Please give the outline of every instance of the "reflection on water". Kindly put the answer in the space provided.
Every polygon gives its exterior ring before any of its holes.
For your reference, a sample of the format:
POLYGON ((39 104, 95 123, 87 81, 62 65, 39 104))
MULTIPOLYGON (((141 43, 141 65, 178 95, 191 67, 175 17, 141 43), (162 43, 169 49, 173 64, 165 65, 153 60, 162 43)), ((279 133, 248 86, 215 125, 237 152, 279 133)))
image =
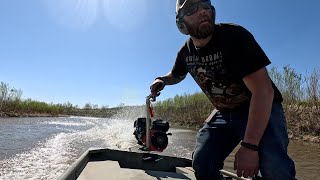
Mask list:
MULTIPOLYGON (((124 119, 112 119, 90 118, 73 117, 69 118, 0 118, 0 179, 8 179, 12 180, 21 179, 56 179, 85 151, 90 147, 112 148, 113 149, 127 150, 131 147, 136 145, 136 141, 133 135, 133 119, 128 120, 124 119)), ((292 142, 289 146, 289 153, 296 163, 297 175, 298 179, 319 179, 320 173, 319 165, 320 159, 320 145, 316 144, 299 142, 292 142)), ((169 145, 163 154, 167 155, 191 158, 192 151, 195 143, 195 132, 191 130, 181 129, 171 129, 169 130, 173 135, 169 137, 169 145)), ((229 170, 233 170, 233 159, 236 149, 225 162, 225 169, 229 170)))

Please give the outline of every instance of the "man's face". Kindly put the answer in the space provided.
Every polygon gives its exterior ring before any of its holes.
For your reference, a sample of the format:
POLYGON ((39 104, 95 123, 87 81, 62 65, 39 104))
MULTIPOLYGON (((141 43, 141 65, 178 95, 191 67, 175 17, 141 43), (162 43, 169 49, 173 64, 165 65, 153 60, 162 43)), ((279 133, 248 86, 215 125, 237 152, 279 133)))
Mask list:
POLYGON ((184 21, 185 24, 188 29, 190 35, 198 39, 203 39, 207 37, 213 33, 213 29, 214 25, 213 16, 210 2, 205 0, 192 0, 187 2, 181 10, 181 13, 183 17, 184 21))

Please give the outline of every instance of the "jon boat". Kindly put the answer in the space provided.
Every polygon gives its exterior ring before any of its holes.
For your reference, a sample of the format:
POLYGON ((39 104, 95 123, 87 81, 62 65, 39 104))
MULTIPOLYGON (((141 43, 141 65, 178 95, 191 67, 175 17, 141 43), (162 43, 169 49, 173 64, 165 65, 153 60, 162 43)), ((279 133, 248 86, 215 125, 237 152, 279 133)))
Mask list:
MULTIPOLYGON (((129 180, 149 180, 153 179, 162 180, 174 180, 178 179, 187 180, 196 180, 192 167, 192 163, 191 159, 166 156, 160 156, 156 154, 143 153, 108 149, 90 148, 79 158, 60 176, 59 180, 129 180)), ((240 178, 235 174, 221 169, 221 173, 225 176, 225 179, 235 179, 246 180, 246 178, 240 178)))

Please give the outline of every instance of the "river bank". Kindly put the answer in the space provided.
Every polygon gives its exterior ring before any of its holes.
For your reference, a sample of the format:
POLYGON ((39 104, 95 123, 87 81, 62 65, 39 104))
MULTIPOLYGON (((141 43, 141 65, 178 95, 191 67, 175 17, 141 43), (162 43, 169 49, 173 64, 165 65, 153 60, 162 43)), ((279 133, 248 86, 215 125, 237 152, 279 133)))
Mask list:
MULTIPOLYGON (((204 121, 211 113, 214 108, 205 98, 199 95, 197 99, 192 96, 182 97, 176 97, 173 99, 159 103, 154 107, 156 114, 160 119, 164 119, 179 125, 179 126, 194 127, 198 129, 202 126, 204 121)), ((288 134, 290 139, 301 140, 311 142, 320 143, 320 105, 296 104, 283 104, 283 107, 287 124, 288 134)))
POLYGON ((54 115, 50 114, 36 113, 24 113, 8 112, 0 112, 0 118, 6 118, 10 117, 14 118, 25 117, 69 117, 69 115, 54 115))
MULTIPOLYGON (((289 139, 298 141, 302 141, 316 143, 320 143, 320 137, 319 133, 315 133, 319 125, 320 121, 317 121, 320 111, 319 107, 314 108, 309 108, 298 106, 284 106, 288 127, 288 135, 289 139)), ((71 114, 75 116, 88 116, 92 117, 113 118, 120 119, 118 118, 139 117, 143 117, 144 107, 142 106, 137 106, 135 107, 126 107, 122 108, 110 109, 107 111, 96 110, 98 111, 90 110, 90 113, 86 113, 82 110, 76 113, 71 114)), ((203 121, 194 121, 192 117, 192 121, 187 121, 188 118, 177 118, 172 115, 178 113, 176 112, 167 113, 166 112, 164 116, 160 110, 160 112, 156 111, 159 116, 155 118, 161 118, 170 122, 171 127, 191 129, 195 131, 199 130, 203 126, 203 121)), ((44 113, 27 113, 5 112, 0 112, 0 118, 4 118, 35 117, 67 117, 72 115, 63 115, 62 114, 56 115, 44 113)), ((187 113, 183 113, 183 115, 188 115, 188 111, 187 113)), ((177 117, 183 117, 182 115, 177 117)))

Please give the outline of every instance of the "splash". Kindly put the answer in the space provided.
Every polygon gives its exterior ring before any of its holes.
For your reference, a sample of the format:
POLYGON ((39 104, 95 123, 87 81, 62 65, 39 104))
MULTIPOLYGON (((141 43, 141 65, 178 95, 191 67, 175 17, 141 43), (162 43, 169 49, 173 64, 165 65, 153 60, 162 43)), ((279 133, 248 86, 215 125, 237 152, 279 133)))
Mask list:
MULTIPOLYGON (((47 131, 51 128, 59 128, 58 134, 56 131, 48 132, 47 138, 32 145, 34 147, 4 159, 0 159, 0 179, 9 180, 24 179, 29 180, 49 180, 58 179, 67 169, 73 163, 90 147, 115 149, 127 151, 138 144, 133 134, 133 121, 146 111, 143 105, 142 108, 130 111, 126 110, 119 111, 116 117, 111 119, 78 117, 68 118, 63 119, 63 121, 59 118, 46 118, 43 122, 39 124, 39 120, 32 122, 38 126, 47 131)), ((190 131, 186 130, 179 130, 171 129, 173 136, 169 137, 169 146, 166 150, 165 155, 173 155, 183 157, 185 156, 190 157, 190 148, 184 146, 195 144, 188 139, 190 131)), ((25 131, 22 125, 19 125, 19 133, 24 133, 24 137, 32 138, 35 134, 25 131)), ((28 128, 29 126, 24 127, 28 128)))
MULTIPOLYGON (((2 160, 0 160, 0 179, 39 179, 43 180, 50 179, 56 179, 84 152, 90 147, 107 148, 126 150, 135 143, 132 133, 134 131, 128 131, 128 129, 132 129, 132 121, 128 120, 110 119, 88 119, 89 124, 94 123, 93 127, 84 131, 77 131, 65 133, 65 132, 54 135, 46 140, 38 143, 35 147, 29 151, 17 154, 11 158, 2 160)), ((67 128, 70 129, 71 123, 67 124, 67 128)), ((74 126, 78 126, 78 124, 73 124, 74 126)), ((57 122, 58 125, 61 122, 57 122)))

